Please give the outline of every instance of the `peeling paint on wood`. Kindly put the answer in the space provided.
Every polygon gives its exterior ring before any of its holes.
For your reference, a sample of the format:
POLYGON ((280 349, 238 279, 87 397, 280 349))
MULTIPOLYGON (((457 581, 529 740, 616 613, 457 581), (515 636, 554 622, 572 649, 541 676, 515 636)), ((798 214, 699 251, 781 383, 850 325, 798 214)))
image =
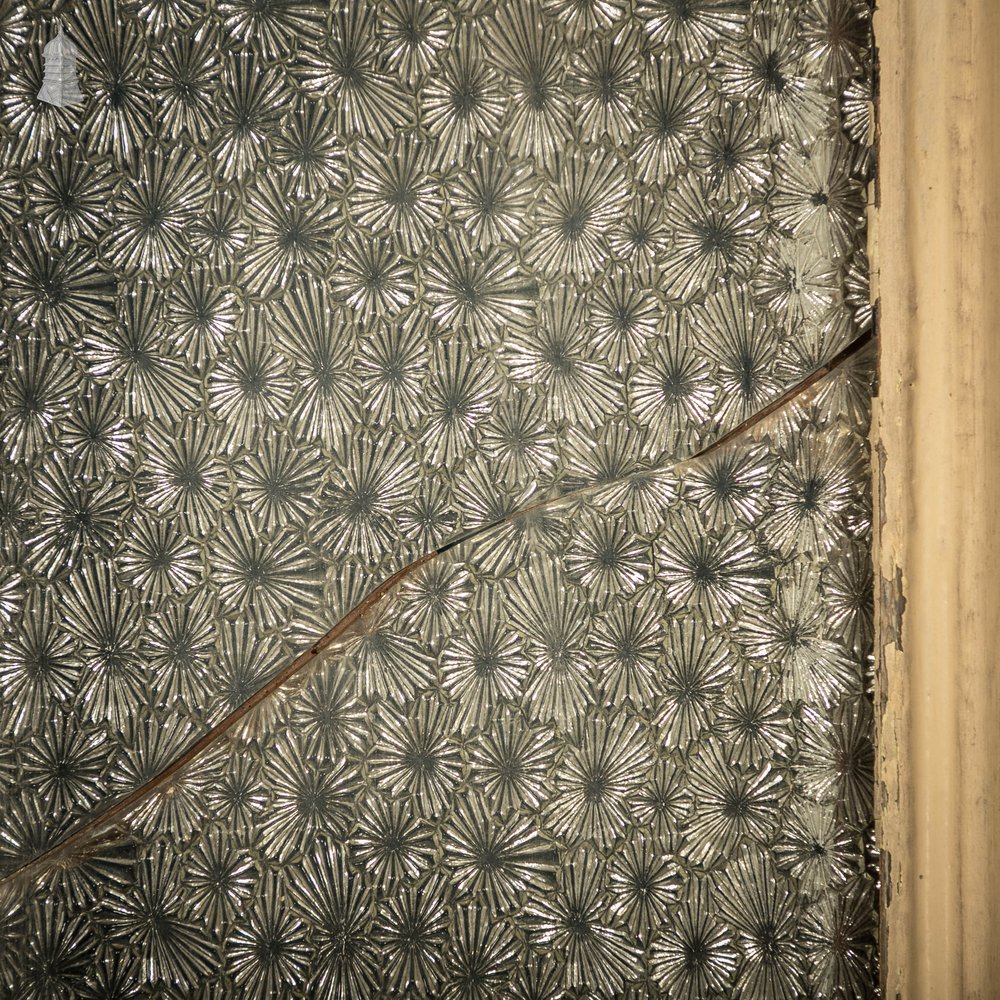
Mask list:
POLYGON ((1000 307, 995 286, 1000 267, 1000 193, 994 177, 1000 158, 1000 59, 1000 2, 975 0, 944 4, 929 0, 900 0, 877 11, 875 32, 879 48, 879 183, 871 218, 872 294, 879 298, 880 379, 873 415, 875 572, 881 586, 876 604, 877 834, 883 854, 881 956, 883 995, 904 1000, 980 1000, 1000 996, 1000 950, 995 939, 1000 898, 1000 682, 995 665, 1000 633, 1000 307))

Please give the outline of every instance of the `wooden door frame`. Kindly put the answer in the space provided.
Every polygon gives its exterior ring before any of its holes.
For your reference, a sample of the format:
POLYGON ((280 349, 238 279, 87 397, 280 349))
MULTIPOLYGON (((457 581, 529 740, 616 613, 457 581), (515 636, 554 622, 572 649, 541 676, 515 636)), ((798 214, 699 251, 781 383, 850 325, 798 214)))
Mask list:
POLYGON ((1000 996, 1000 543, 1000 93, 1000 0, 884 0, 874 19, 879 59, 878 141, 879 179, 871 212, 872 293, 879 319, 880 373, 872 427, 876 633, 876 823, 882 855, 881 967, 886 1000, 983 1000, 1000 996))

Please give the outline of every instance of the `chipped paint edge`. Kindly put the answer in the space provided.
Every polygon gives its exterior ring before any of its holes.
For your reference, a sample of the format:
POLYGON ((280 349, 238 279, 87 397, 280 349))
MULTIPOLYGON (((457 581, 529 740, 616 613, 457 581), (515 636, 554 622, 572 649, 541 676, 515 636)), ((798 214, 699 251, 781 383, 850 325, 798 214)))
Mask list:
POLYGON ((878 183, 870 213, 872 296, 879 318, 879 385, 872 422, 876 644, 876 831, 882 854, 880 944, 883 995, 901 1000, 983 1000, 1000 996, 1000 953, 996 920, 1000 904, 1000 630, 1000 314, 994 287, 1000 267, 1000 189, 994 177, 1000 166, 1000 8, 995 0, 886 0, 874 18, 878 57, 878 183))

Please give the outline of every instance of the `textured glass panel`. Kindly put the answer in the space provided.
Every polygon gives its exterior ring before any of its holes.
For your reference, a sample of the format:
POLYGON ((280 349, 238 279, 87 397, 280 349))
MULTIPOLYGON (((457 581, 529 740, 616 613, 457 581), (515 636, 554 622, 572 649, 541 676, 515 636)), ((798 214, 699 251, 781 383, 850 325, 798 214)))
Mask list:
MULTIPOLYGON (((27 907, 33 948, 66 948, 69 932, 89 943, 61 973, 73 984, 113 973, 216 995, 494 995, 619 995, 626 987, 668 996, 867 995, 871 982, 874 908, 864 840, 871 809, 871 719, 855 637, 866 630, 867 592, 854 578, 868 527, 864 427, 843 418, 868 392, 867 365, 851 363, 730 444, 676 466, 590 489, 515 518, 412 569, 313 661, 167 783, 113 818, 117 827, 106 847, 98 830, 72 857, 48 867, 27 907)), ((168 736, 153 713, 138 711, 127 728, 138 759, 155 759, 168 736)))
POLYGON ((376 995, 619 994, 790 996, 869 991, 873 903, 863 844, 870 818, 871 725, 863 671, 870 641, 865 378, 855 359, 871 325, 863 242, 870 70, 867 6, 850 0, 757 3, 738 0, 286 3, 91 2, 61 7, 60 26, 77 47, 81 103, 65 108, 39 101, 43 47, 58 31, 49 6, 0 2, 0 218, 3 252, 0 412, 0 870, 9 874, 0 982, 16 995, 376 995), (341 626, 361 600, 402 570, 402 577, 341 626), (318 643, 321 660, 289 667, 318 643))

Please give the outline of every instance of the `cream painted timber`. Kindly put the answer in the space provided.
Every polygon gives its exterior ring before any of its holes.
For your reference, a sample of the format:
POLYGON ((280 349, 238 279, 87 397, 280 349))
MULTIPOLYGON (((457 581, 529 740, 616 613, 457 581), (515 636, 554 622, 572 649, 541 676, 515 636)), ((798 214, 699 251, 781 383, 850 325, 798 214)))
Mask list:
POLYGON ((872 430, 876 502, 877 824, 883 855, 882 974, 887 1000, 983 1000, 1000 997, 1000 532, 1000 55, 1000 0, 883 0, 874 25, 880 60, 879 186, 872 218, 873 291, 880 314, 880 383, 872 430))

